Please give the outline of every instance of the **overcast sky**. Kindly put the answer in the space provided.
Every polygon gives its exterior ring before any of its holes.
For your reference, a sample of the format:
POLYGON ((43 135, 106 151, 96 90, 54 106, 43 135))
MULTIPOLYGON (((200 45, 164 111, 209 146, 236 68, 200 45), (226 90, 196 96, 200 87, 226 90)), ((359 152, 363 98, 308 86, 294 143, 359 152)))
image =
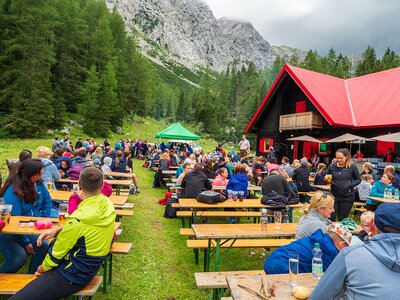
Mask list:
POLYGON ((326 54, 330 47, 346 55, 360 55, 370 44, 380 57, 388 46, 400 55, 400 0, 394 0, 203 0, 209 5, 215 16, 219 18, 223 16, 250 21, 262 36, 273 45, 282 45, 305 49, 315 49, 322 55, 326 54))

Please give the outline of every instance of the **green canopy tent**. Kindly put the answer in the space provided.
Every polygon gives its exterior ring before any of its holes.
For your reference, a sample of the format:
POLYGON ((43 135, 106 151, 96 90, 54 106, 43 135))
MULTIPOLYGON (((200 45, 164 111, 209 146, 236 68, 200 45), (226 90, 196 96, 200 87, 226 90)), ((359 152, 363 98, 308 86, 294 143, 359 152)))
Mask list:
POLYGON ((172 125, 160 132, 155 135, 156 138, 172 139, 187 140, 199 140, 200 138, 201 137, 191 132, 178 122, 172 125))

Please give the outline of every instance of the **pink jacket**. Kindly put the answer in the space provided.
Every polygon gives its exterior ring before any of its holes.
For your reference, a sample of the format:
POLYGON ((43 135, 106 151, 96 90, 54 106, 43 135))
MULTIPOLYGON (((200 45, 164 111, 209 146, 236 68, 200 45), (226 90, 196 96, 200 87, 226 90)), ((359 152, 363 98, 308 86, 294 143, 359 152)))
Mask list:
MULTIPOLYGON (((72 214, 78 207, 79 205, 82 201, 79 194, 74 194, 70 196, 68 203, 68 214, 72 214)), ((104 180, 103 188, 102 186, 101 193, 107 197, 109 197, 112 193, 112 186, 106 182, 104 180)))
POLYGON ((224 178, 220 175, 217 175, 215 179, 213 181, 212 185, 215 186, 226 186, 228 184, 228 180, 224 178))

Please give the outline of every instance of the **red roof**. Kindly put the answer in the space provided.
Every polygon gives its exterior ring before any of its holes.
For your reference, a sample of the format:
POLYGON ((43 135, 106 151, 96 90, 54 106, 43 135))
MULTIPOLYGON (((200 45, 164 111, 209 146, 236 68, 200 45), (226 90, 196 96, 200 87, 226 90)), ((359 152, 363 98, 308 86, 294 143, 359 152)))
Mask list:
POLYGON ((264 107, 269 100, 275 89, 285 73, 290 76, 324 117, 330 125, 357 128, 400 126, 400 68, 396 68, 363 76, 347 79, 346 80, 288 65, 285 65, 278 76, 247 127, 245 132, 249 132, 254 123, 260 115, 264 107))

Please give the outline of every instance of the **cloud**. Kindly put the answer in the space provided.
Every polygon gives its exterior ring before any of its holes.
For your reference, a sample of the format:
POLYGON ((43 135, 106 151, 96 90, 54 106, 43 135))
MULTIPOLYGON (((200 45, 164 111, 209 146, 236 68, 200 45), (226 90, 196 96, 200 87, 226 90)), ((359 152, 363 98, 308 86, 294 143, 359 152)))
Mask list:
POLYGON ((400 8, 400 1, 392 0, 272 0, 205 0, 217 18, 224 16, 250 21, 265 39, 273 45, 282 45, 305 49, 315 49, 323 55, 332 47, 337 51, 347 55, 360 54, 371 44, 380 56, 388 46, 400 54, 400 19, 398 15, 400 8))

